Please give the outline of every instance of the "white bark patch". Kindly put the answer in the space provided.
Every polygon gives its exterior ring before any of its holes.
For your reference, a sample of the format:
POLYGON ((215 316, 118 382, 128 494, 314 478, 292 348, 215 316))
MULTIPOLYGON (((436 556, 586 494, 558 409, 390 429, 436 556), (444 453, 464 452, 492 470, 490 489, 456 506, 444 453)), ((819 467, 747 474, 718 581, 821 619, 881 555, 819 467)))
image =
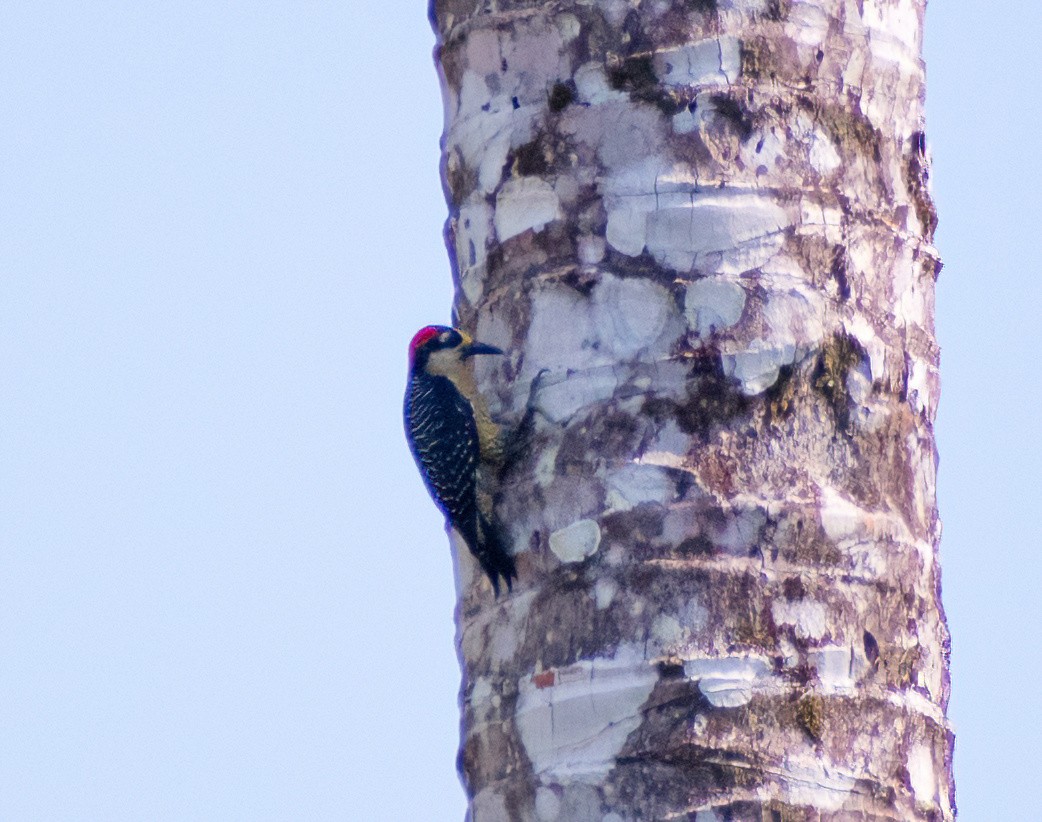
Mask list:
POLYGON ((688 286, 685 297, 685 315, 692 330, 700 337, 709 336, 713 331, 726 329, 738 322, 742 315, 746 301, 746 292, 737 282, 721 277, 711 277, 698 280, 688 286))
POLYGON ((800 662, 800 652, 793 643, 783 636, 779 641, 778 648, 782 655, 783 663, 784 667, 788 669, 795 668, 800 662))
POLYGON ((918 801, 931 804, 936 803, 937 785, 937 778, 931 749, 923 745, 915 745, 912 749, 908 759, 907 768, 912 789, 918 801))
MULTIPOLYGON (((773 128, 769 128, 759 134, 759 140, 755 135, 750 139, 742 143, 739 149, 739 156, 747 166, 757 170, 758 175, 772 173, 780 161, 785 157, 787 140, 784 133, 780 134, 773 128)), ((694 124, 692 119, 692 130, 694 124)))
POLYGON ((785 211, 774 201, 755 194, 722 192, 702 193, 678 191, 656 195, 650 203, 654 209, 648 214, 646 247, 660 264, 685 273, 696 267, 713 272, 740 273, 763 265, 780 249, 784 240, 783 231, 790 223, 785 211))
POLYGON ((603 610, 610 606, 618 590, 618 586, 616 582, 610 578, 602 577, 595 582, 594 593, 595 605, 599 610, 603 610))
POLYGON ((876 2, 865 2, 864 7, 863 20, 865 25, 875 30, 876 34, 884 34, 886 37, 872 39, 899 41, 908 51, 918 54, 920 47, 918 41, 922 28, 918 18, 917 5, 909 0, 899 0, 889 3, 883 3, 876 0, 876 2))
POLYGON ((656 466, 637 463, 633 463, 611 473, 607 481, 607 512, 627 511, 642 503, 651 502, 665 504, 675 496, 675 484, 669 474, 656 466))
POLYGON ((803 639, 819 639, 824 636, 827 628, 826 610, 823 604, 809 599, 797 600, 799 601, 777 600, 772 604, 772 616, 777 624, 794 626, 796 637, 803 639))
POLYGON ((821 295, 808 289, 801 281, 788 272, 766 273, 760 282, 767 290, 759 315, 765 328, 758 331, 755 339, 743 341, 739 339, 721 346, 724 375, 737 379, 744 394, 751 396, 761 393, 777 381, 781 368, 803 360, 809 353, 820 345, 824 337, 824 304, 821 295))
POLYGON ((768 0, 718 0, 717 7, 719 13, 733 11, 737 12, 746 17, 756 14, 762 14, 768 10, 768 0))
POLYGON ((605 238, 593 236, 581 236, 578 241, 578 255, 580 262, 586 265, 595 265, 603 260, 606 252, 606 243, 605 238))
POLYGON ((469 302, 475 303, 481 294, 483 286, 481 275, 485 266, 487 244, 492 234, 492 209, 484 199, 471 197, 462 207, 454 225, 457 259, 463 291, 469 302))
POLYGON ((622 645, 613 658, 585 660, 568 667, 520 678, 516 722, 521 739, 534 771, 544 779, 597 783, 610 771, 628 735, 639 726, 642 718, 640 710, 657 681, 657 674, 634 645, 622 645))
MULTIPOLYGON (((885 537, 894 538, 910 544, 917 544, 907 526, 899 515, 887 513, 872 513, 854 504, 832 487, 824 486, 821 490, 821 499, 819 511, 822 526, 828 538, 840 547, 854 543, 865 542, 874 542, 885 537)), ((922 550, 931 551, 928 545, 922 550)))
POLYGON ((532 139, 534 125, 543 114, 547 85, 570 72, 569 60, 562 52, 562 36, 558 29, 544 21, 511 36, 480 28, 468 35, 466 49, 466 70, 461 79, 457 95, 450 86, 446 101, 448 127, 446 133, 446 151, 456 148, 467 166, 478 169, 479 191, 486 194, 494 191, 499 182, 509 150, 532 139))
POLYGON ((669 420, 658 432, 646 452, 639 458, 640 464, 657 465, 677 469, 682 469, 686 467, 685 456, 688 452, 692 444, 692 436, 683 432, 674 420, 669 420))
POLYGON ((610 398, 618 386, 618 379, 604 356, 596 350, 597 334, 592 322, 589 301, 571 289, 556 286, 541 290, 532 297, 532 321, 525 347, 525 370, 529 379, 534 378, 539 369, 546 368, 550 371, 536 397, 537 408, 551 421, 557 423, 566 421, 582 407, 610 398))
POLYGON ((520 633, 515 619, 491 622, 488 629, 489 633, 487 644, 492 661, 498 664, 510 662, 516 655, 520 638, 520 633))
POLYGON ((505 797, 490 787, 484 789, 475 795, 471 801, 470 815, 473 819, 480 820, 486 819, 490 820, 505 819, 510 818, 507 810, 505 797))
POLYGON ((827 693, 851 693, 854 687, 855 680, 852 674, 852 654, 850 646, 836 645, 823 647, 808 654, 808 663, 815 669, 823 691, 827 693))
POLYGON ((479 720, 485 721, 494 705, 492 701, 494 693, 490 680, 486 677, 479 677, 475 682, 467 702, 474 711, 479 720))
POLYGON ((874 329, 863 315, 859 313, 849 320, 845 321, 844 326, 846 332, 857 340, 869 357, 870 373, 870 379, 874 381, 882 380, 885 375, 885 345, 879 338, 874 329))
POLYGON ((777 381, 781 368, 797 361, 798 348, 793 344, 772 345, 766 341, 756 341, 746 350, 735 354, 723 355, 722 360, 724 374, 741 382, 741 391, 749 396, 754 396, 763 392, 777 381))
POLYGON ((920 358, 912 358, 907 381, 907 393, 909 403, 916 413, 932 415, 932 411, 934 406, 931 388, 931 367, 920 358))
POLYGON ((757 684, 762 683, 770 677, 770 667, 766 660, 755 657, 734 657, 711 658, 687 660, 684 664, 685 675, 698 683, 699 690, 714 707, 725 708, 732 708, 747 704, 751 701, 754 688, 757 684))
POLYGON ((562 562, 567 563, 579 562, 596 552, 599 546, 601 538, 600 528, 596 520, 584 519, 556 531, 550 535, 549 542, 551 550, 562 562))
POLYGON ((485 28, 478 28, 467 37, 466 44, 466 64, 476 75, 482 76, 501 72, 501 62, 502 58, 499 35, 495 29, 485 28))
POLYGON ((604 366, 597 368, 565 375, 557 382, 548 385, 538 393, 537 407, 551 422, 558 423, 566 422, 581 409, 604 401, 612 397, 620 384, 613 368, 604 366))
POLYGON ((563 43, 568 43, 578 37, 581 31, 581 25, 580 20, 574 15, 569 13, 565 13, 557 16, 554 20, 563 43))
POLYGON ((806 200, 801 202, 801 213, 799 233, 823 236, 827 242, 837 244, 843 241, 843 217, 840 209, 828 206, 824 206, 820 203, 806 200))
POLYGON ((628 99, 626 93, 612 88, 604 71, 603 64, 596 62, 591 62, 583 65, 575 72, 574 79, 580 101, 596 106, 609 102, 622 102, 628 99))
POLYGON ((627 0, 597 0, 596 5, 601 10, 608 22, 615 26, 620 25, 631 10, 632 6, 627 0))
POLYGON ((811 145, 809 153, 809 160, 812 166, 820 175, 825 176, 839 168, 841 159, 831 139, 822 130, 816 130, 810 135, 811 145))
POLYGON ((454 566, 454 572, 457 593, 468 589, 474 584, 475 574, 478 569, 477 561, 470 552, 465 542, 455 529, 449 529, 448 533, 452 549, 452 554, 455 559, 454 566))
MULTIPOLYGON (((540 290, 532 295, 532 316, 531 325, 525 344, 525 369, 530 380, 542 368, 561 373, 571 370, 581 370, 607 361, 594 347, 598 337, 592 321, 589 303, 584 297, 572 289, 561 286, 552 286, 540 290)), ((555 373, 546 377, 540 395, 558 383, 555 373)))
POLYGON ((817 3, 798 2, 793 4, 789 11, 787 21, 789 30, 793 39, 804 44, 817 46, 826 41, 829 25, 829 18, 817 3))
POLYGON ((478 168, 479 189, 481 193, 491 193, 498 184, 514 136, 522 143, 524 137, 531 133, 533 122, 539 112, 535 105, 514 109, 511 95, 490 93, 484 77, 472 71, 466 71, 460 89, 458 108, 447 131, 446 148, 457 147, 466 165, 478 168))
POLYGON ((831 488, 823 488, 822 493, 822 504, 820 510, 821 523, 827 537, 834 542, 839 542, 857 537, 865 531, 865 522, 870 514, 842 496, 839 492, 831 488))
POLYGON ((652 644, 656 653, 675 648, 680 645, 685 636, 678 619, 674 616, 667 614, 660 614, 655 618, 651 628, 651 634, 652 644))
MULTIPOLYGON (((481 613, 473 619, 459 625, 458 644, 465 658, 474 658, 470 656, 491 649, 490 658, 511 659, 516 655, 520 626, 525 624, 537 593, 533 590, 515 592, 511 597, 497 601, 497 607, 481 613)), ((483 580, 484 575, 475 559, 471 557, 466 561, 483 580)), ((460 549, 470 556, 469 550, 461 544, 460 549)), ((493 703, 498 699, 498 694, 492 693, 493 703)))
POLYGON ((637 256, 642 253, 646 243, 647 227, 647 212, 633 208, 622 207, 609 210, 606 231, 606 240, 615 249, 628 256, 637 256))
POLYGON ((561 218, 560 202, 556 192, 550 184, 536 177, 524 177, 510 180, 503 185, 496 198, 495 226, 497 235, 501 243, 530 229, 541 231, 547 223, 561 218))
POLYGON ((848 801, 857 784, 857 775, 844 771, 833 764, 814 759, 809 761, 792 758, 788 759, 788 769, 781 775, 787 784, 787 799, 790 804, 812 807, 819 811, 836 811, 842 809, 848 801))
POLYGON ((758 543, 761 532, 767 520, 767 512, 757 506, 752 508, 739 509, 728 515, 720 525, 714 524, 709 530, 708 537, 716 548, 735 556, 746 556, 753 547, 758 543))
POLYGON ((539 488, 544 489, 548 487, 554 479, 556 460, 559 449, 559 444, 554 444, 543 450, 540 454, 533 472, 535 482, 539 488))
POLYGON ((541 822, 553 822, 559 818, 561 807, 561 802, 554 791, 545 787, 539 787, 536 792, 535 807, 537 819, 541 822))
POLYGON ((640 352, 652 348, 667 351, 680 334, 679 324, 670 322, 677 314, 675 301, 666 289, 650 280, 633 278, 618 278, 605 274, 593 293, 593 319, 602 349, 617 359, 630 359, 640 352))
POLYGON ((733 37, 720 37, 701 41, 661 51, 655 54, 653 63, 656 76, 665 84, 674 86, 723 85, 736 83, 740 72, 740 41, 733 37))

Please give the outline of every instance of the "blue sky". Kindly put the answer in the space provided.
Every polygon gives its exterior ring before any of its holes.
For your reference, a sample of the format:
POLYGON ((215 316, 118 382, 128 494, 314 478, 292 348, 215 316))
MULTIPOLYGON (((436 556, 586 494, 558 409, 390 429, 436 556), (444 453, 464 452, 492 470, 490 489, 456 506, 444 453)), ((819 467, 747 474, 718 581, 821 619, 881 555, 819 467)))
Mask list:
MULTIPOLYGON (((418 326, 447 319, 452 287, 441 237, 445 209, 437 173, 441 107, 424 4, 395 3, 391 11, 358 2, 35 3, 0 4, 0 818, 6 820, 461 819, 464 803, 455 774, 458 669, 453 647, 453 581, 440 517, 425 496, 401 436, 400 407, 407 341, 418 326)), ((1032 814, 1033 752, 1042 747, 1039 630, 1039 380, 1032 368, 1042 347, 1038 266, 1031 244, 1041 222, 1037 163, 1030 152, 1041 118, 1029 84, 1041 75, 1042 10, 1027 6, 1014 18, 963 0, 932 5, 927 30, 928 120, 944 267, 938 287, 938 326, 943 348, 943 392, 939 421, 945 602, 954 636, 952 716, 956 726, 959 803, 967 820, 1032 814)))

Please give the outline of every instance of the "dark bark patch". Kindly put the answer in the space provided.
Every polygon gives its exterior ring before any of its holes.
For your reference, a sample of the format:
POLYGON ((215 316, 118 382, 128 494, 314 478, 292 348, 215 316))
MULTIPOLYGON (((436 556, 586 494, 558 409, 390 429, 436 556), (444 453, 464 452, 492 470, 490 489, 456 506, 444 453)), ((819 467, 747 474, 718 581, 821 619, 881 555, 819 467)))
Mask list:
POLYGON ((685 675, 684 665, 682 661, 676 660, 664 660, 657 663, 657 670, 661 679, 682 679, 685 675))
POLYGON ((544 175, 550 168, 550 159, 544 142, 541 138, 537 138, 520 146, 514 151, 513 170, 518 176, 544 175))
POLYGON ((757 37, 742 41, 740 48, 740 75, 751 80, 768 79, 775 79, 777 72, 776 62, 772 50, 772 44, 766 37, 757 37))
POLYGON ((816 567, 821 566, 832 567, 840 565, 843 560, 843 556, 833 543, 829 540, 821 527, 816 523, 809 523, 798 515, 793 523, 786 524, 790 530, 779 553, 786 560, 802 565, 816 567))
POLYGON ((918 131, 911 136, 911 146, 904 166, 905 182, 908 193, 912 201, 926 240, 931 242, 937 225, 937 215, 929 191, 929 166, 926 149, 926 140, 924 132, 918 131))
POLYGON ((572 425, 565 429, 555 459, 555 474, 566 474, 583 471, 589 464, 588 450, 591 446, 588 429, 584 423, 580 425, 572 425))
POLYGON ((917 667, 920 660, 920 648, 916 647, 905 649, 896 645, 880 648, 879 665, 885 676, 887 684, 903 690, 915 680, 917 667))
POLYGON ((655 502, 642 503, 627 511, 617 512, 604 517, 601 523, 605 538, 631 548, 637 544, 648 543, 662 535, 666 510, 655 502))
POLYGON ((727 94, 715 94, 710 99, 715 111, 733 127, 742 142, 746 141, 753 132, 753 123, 748 112, 739 100, 727 94))
POLYGON ((839 333, 824 345, 818 359, 813 378, 813 387, 825 397, 832 409, 838 430, 847 432, 850 425, 850 409, 851 401, 846 381, 849 371, 867 360, 865 351, 856 339, 844 333, 839 333))
POLYGON ((644 30, 642 22, 642 14, 635 9, 630 11, 623 23, 622 31, 623 35, 623 41, 627 46, 630 52, 647 50, 651 44, 644 30))
POLYGON ((550 629, 546 632, 528 631, 516 655, 518 659, 541 660, 545 669, 562 668, 583 659, 608 653, 602 642, 618 636, 618 628, 611 619, 609 611, 598 611, 589 592, 590 584, 581 573, 567 574, 558 571, 542 588, 532 607, 550 629))
POLYGON ((851 295, 850 287, 847 275, 847 264, 846 251, 845 247, 841 245, 837 245, 834 250, 832 264, 830 268, 830 276, 834 279, 837 284, 838 291, 841 301, 847 301, 851 295))
POLYGON ((577 88, 574 82, 570 80, 566 82, 556 82, 548 95, 548 106, 550 111, 554 113, 559 113, 576 100, 577 96, 577 88))
POLYGON ((866 630, 863 634, 863 644, 866 657, 872 666, 876 666, 879 658, 879 648, 878 643, 873 634, 866 630))
POLYGON ((651 56, 642 55, 623 59, 608 67, 608 77, 610 85, 616 90, 631 93, 657 87, 658 83, 651 56))
POLYGON ((804 583, 801 577, 797 576, 787 577, 783 582, 782 589, 787 600, 796 601, 803 599, 806 595, 806 591, 804 583))
POLYGON ((870 158, 876 163, 881 163, 881 147, 883 139, 878 129, 874 127, 868 117, 859 111, 840 105, 830 105, 822 104, 820 99, 801 94, 798 100, 801 107, 810 113, 823 124, 834 141, 849 153, 860 153, 870 158))
POLYGON ((631 459, 637 452, 644 428, 639 420, 631 414, 611 411, 594 419, 590 425, 590 444, 600 458, 617 458, 631 459))
POLYGON ((627 92, 634 101, 648 103, 657 107, 665 116, 672 116, 682 109, 685 104, 675 92, 662 86, 659 82, 654 70, 652 58, 644 54, 636 56, 609 60, 607 72, 610 85, 616 90, 627 92))
POLYGON ((632 257, 617 251, 609 245, 606 251, 606 256, 600 267, 606 270, 610 270, 616 277, 633 277, 652 280, 676 295, 684 293, 684 284, 677 284, 677 276, 675 271, 663 268, 648 251, 644 251, 639 255, 632 257))
POLYGON ((676 549, 677 553, 684 556, 711 556, 718 552, 716 548, 710 540, 704 536, 700 535, 698 536, 686 539, 679 544, 676 549))
POLYGON ((791 364, 780 366, 778 377, 775 381, 764 393, 764 397, 769 421, 784 419, 790 416, 796 407, 797 381, 794 373, 796 368, 791 364))
POLYGON ((757 575, 747 573, 738 578, 729 580, 725 595, 729 601, 725 613, 734 617, 732 636, 736 643, 771 652, 777 645, 779 632, 769 606, 765 601, 764 588, 757 575))
MULTIPOLYGON (((638 766, 638 774, 633 774, 641 784, 640 793, 653 796, 670 793, 682 787, 687 792, 707 796, 714 791, 727 791, 751 782, 749 759, 734 751, 684 742, 670 744, 669 739, 647 745, 632 753, 624 753, 615 759, 619 766, 638 766), (664 768, 640 768, 657 763, 671 767, 664 768), (683 773, 683 780, 677 778, 678 769, 683 773)), ((654 807, 653 800, 640 807, 654 807)))
POLYGON ((815 742, 821 742, 824 730, 824 706, 821 697, 811 694, 807 694, 800 699, 796 708, 796 716, 797 722, 803 731, 815 742))
POLYGON ((446 196, 452 210, 457 213, 459 207, 478 186, 478 170, 468 166, 460 155, 457 154, 444 162, 442 172, 442 178, 446 196))
POLYGON ((600 280, 598 275, 579 269, 572 269, 560 276, 560 282, 584 296, 589 297, 600 280))
POLYGON ((690 374, 687 402, 678 407, 676 419, 679 427, 686 433, 706 436, 714 424, 724 423, 747 411, 749 401, 739 390, 737 384, 724 375, 721 359, 715 351, 696 357, 690 374))
POLYGON ((787 18, 790 4, 789 0, 768 0, 767 6, 763 16, 766 19, 774 21, 781 21, 787 18))
POLYGON ((570 465, 589 466, 594 458, 603 459, 631 459, 638 453, 644 425, 631 414, 608 410, 603 413, 568 427, 564 432, 556 460, 558 470, 570 465))

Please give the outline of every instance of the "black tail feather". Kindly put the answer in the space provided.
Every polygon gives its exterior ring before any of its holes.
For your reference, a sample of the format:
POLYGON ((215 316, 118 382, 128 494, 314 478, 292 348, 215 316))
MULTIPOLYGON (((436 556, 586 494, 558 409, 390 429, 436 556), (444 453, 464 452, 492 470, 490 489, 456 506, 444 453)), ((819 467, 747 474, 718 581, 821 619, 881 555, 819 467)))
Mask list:
POLYGON ((472 546, 472 551, 490 580, 495 594, 498 598, 500 590, 499 584, 500 576, 506 583, 508 591, 512 591, 512 581, 517 578, 516 566, 513 558, 508 552, 501 538, 499 529, 483 515, 478 513, 478 537, 472 546))

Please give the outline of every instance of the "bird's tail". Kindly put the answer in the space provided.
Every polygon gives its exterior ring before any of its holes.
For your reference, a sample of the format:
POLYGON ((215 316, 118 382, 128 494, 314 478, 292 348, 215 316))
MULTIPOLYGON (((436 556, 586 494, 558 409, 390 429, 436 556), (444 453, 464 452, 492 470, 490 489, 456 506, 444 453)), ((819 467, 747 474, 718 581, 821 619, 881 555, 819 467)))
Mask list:
POLYGON ((490 579, 495 595, 499 595, 499 581, 501 576, 506 583, 508 591, 512 590, 512 581, 517 578, 516 566, 513 558, 506 549, 501 537, 500 530, 485 515, 478 513, 478 537, 473 551, 481 566, 490 579))

